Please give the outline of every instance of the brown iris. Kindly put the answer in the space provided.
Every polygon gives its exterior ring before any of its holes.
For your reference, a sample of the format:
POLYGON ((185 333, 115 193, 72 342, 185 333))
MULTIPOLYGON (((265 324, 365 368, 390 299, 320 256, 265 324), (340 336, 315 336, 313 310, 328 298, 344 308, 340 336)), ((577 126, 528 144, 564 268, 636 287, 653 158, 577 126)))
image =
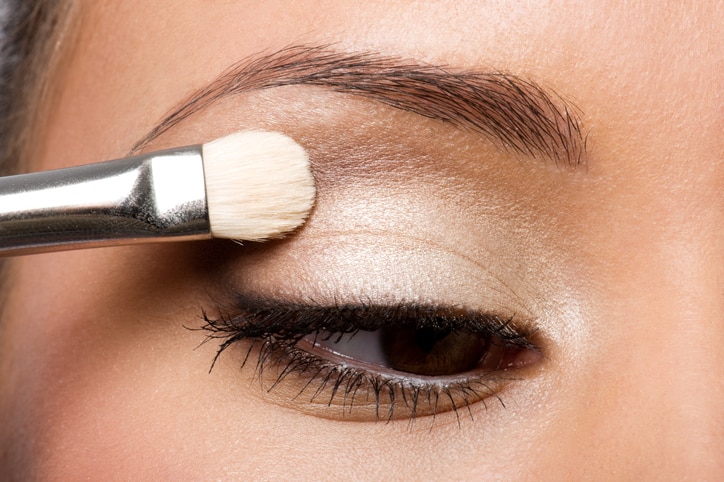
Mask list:
POLYGON ((397 327, 382 328, 381 339, 382 350, 388 367, 394 370, 425 376, 439 376, 459 374, 473 369, 482 363, 490 348, 490 338, 478 334, 432 328, 397 327))

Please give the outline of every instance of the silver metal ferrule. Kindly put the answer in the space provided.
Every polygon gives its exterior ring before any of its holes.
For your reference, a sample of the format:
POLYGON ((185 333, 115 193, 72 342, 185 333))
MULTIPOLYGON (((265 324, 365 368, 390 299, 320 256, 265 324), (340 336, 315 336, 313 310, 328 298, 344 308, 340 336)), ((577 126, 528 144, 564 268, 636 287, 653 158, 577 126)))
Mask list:
POLYGON ((44 172, 0 178, 0 257, 71 249, 176 240, 211 238, 205 187, 201 145, 173 149, 112 161, 44 172))

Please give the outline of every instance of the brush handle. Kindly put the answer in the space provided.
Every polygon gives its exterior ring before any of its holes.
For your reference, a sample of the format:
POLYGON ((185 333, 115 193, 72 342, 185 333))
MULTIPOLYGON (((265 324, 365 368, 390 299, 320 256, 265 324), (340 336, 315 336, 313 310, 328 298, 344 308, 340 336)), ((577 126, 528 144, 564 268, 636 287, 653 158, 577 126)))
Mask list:
POLYGON ((190 146, 112 161, 44 172, 0 178, 0 257, 71 249, 187 239, 204 239, 211 238, 206 197, 201 146, 190 146))

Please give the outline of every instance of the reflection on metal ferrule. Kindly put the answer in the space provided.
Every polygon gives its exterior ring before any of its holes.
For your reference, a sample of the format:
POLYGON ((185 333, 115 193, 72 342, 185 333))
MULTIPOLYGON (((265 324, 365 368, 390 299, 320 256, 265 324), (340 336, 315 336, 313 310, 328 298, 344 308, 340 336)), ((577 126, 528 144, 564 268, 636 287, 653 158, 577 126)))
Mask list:
POLYGON ((192 146, 112 161, 38 173, 0 178, 0 256, 8 256, 58 250, 173 240, 210 238, 210 230, 206 198, 201 146, 192 146))

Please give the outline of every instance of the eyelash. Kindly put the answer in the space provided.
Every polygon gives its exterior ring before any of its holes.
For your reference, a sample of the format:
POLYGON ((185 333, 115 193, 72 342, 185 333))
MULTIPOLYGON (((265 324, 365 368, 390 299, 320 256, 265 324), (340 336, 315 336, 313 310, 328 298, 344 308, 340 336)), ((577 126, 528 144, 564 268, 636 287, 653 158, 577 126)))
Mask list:
POLYGON ((204 310, 201 316, 205 322, 201 329, 207 332, 206 343, 214 339, 220 343, 210 368, 210 372, 223 352, 234 344, 249 341, 241 366, 247 366, 253 352, 258 351, 254 376, 261 381, 268 372, 275 370, 268 393, 291 376, 300 377, 301 387, 291 401, 312 390, 311 403, 316 403, 328 391, 323 403, 329 408, 341 396, 343 416, 351 416, 353 406, 358 402, 364 405, 371 399, 374 419, 391 421, 399 409, 405 408, 410 425, 423 411, 431 415, 433 423, 443 403, 447 405, 445 411, 453 412, 459 425, 461 409, 473 419, 472 403, 480 402, 487 409, 486 399, 493 398, 505 406, 498 393, 504 382, 511 380, 500 367, 480 373, 464 373, 453 377, 423 376, 378 367, 380 372, 331 360, 311 352, 319 340, 336 342, 345 335, 353 336, 360 331, 375 331, 389 326, 442 329, 457 333, 472 333, 481 335, 503 350, 540 350, 530 341, 534 332, 517 326, 513 319, 458 308, 407 303, 384 305, 366 303, 329 306, 280 302, 238 296, 232 308, 216 305, 217 316, 212 317, 204 310), (311 343, 307 340, 311 334, 314 338, 311 343))

